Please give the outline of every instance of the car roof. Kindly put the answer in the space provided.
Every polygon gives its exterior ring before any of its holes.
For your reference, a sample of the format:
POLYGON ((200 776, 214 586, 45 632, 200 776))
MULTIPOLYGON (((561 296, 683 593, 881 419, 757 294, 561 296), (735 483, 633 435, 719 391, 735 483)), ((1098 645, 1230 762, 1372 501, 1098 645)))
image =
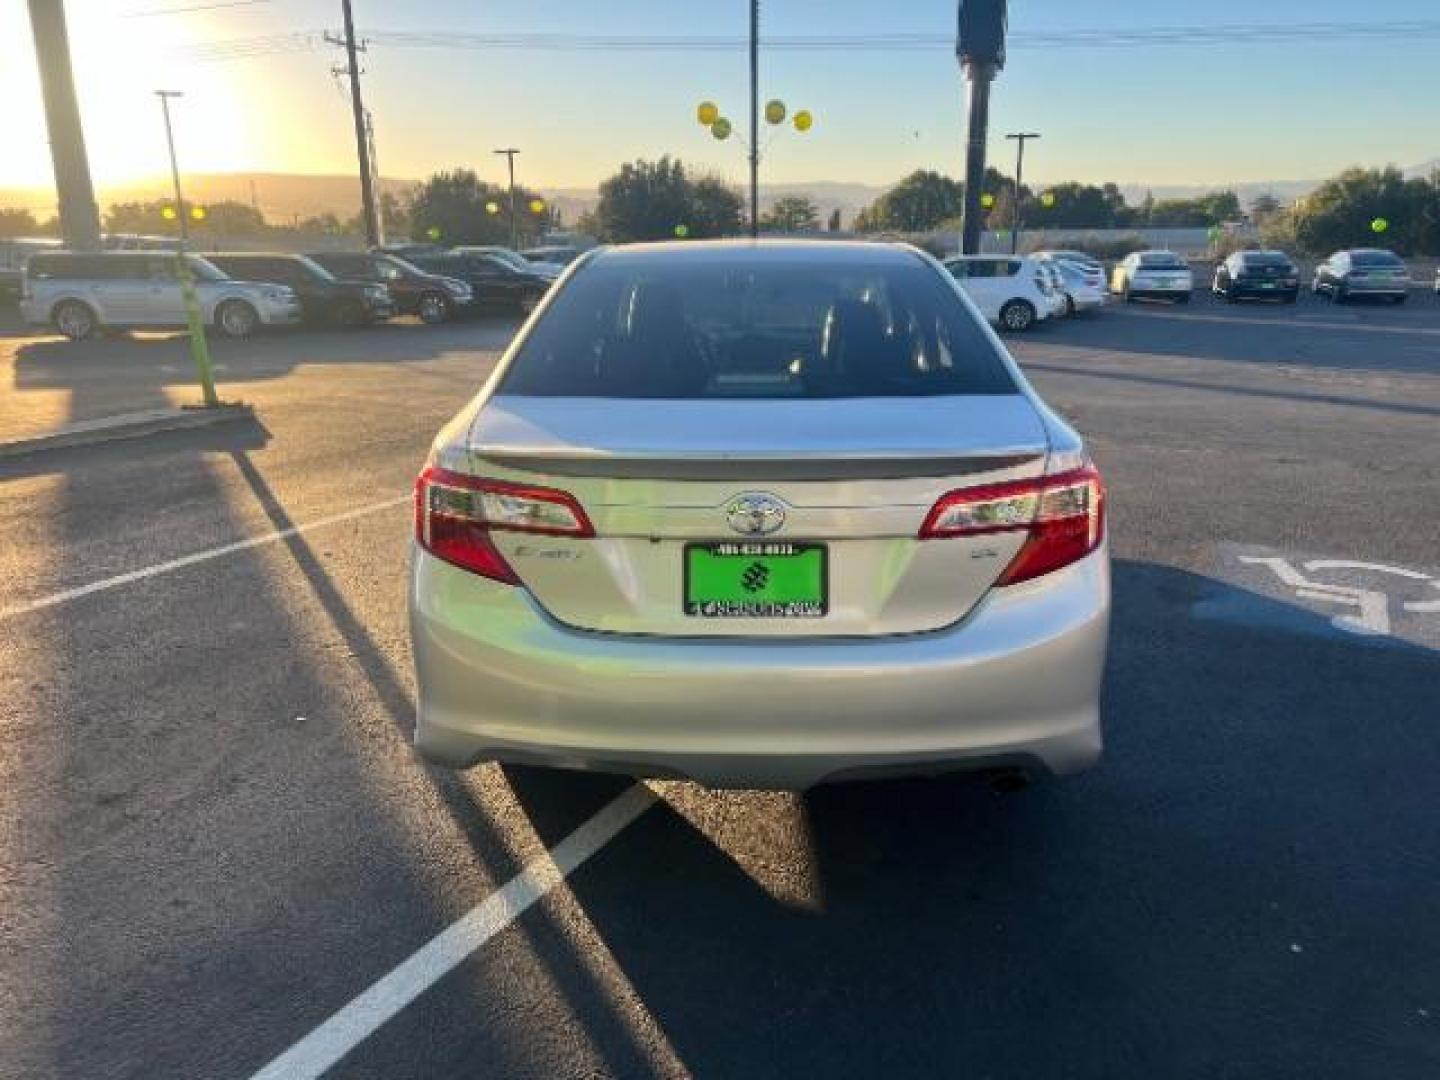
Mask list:
POLYGON ((857 241, 751 240, 750 239, 654 242, 594 249, 588 256, 590 263, 621 264, 639 263, 680 267, 745 263, 783 262, 787 264, 798 262, 828 267, 838 264, 881 267, 905 265, 922 254, 910 245, 857 241))

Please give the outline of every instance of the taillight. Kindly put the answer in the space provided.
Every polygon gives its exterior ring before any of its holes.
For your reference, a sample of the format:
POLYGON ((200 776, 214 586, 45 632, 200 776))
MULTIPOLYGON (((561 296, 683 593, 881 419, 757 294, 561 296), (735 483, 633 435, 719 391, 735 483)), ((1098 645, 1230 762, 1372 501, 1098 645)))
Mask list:
POLYGON ((510 584, 519 584, 518 577, 495 546, 489 533, 496 529, 558 536, 591 537, 595 534, 587 515, 570 493, 554 489, 507 483, 429 466, 417 478, 415 493, 415 525, 417 542, 436 557, 490 579, 510 584))
POLYGON ((1056 475, 957 490, 944 495, 930 511, 918 535, 921 540, 1015 532, 1027 533, 1026 540, 996 584, 1007 585, 1029 580, 1067 566, 1094 551, 1104 536, 1104 488, 1099 474, 1092 464, 1076 470, 1056 475))

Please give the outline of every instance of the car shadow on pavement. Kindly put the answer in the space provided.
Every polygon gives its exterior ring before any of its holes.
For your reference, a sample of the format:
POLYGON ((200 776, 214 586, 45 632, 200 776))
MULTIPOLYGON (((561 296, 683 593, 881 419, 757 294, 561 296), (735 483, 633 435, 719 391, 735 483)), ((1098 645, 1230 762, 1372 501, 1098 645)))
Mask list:
MULTIPOLYGON (((68 423, 200 400, 200 392, 186 334, 143 334, 110 336, 76 343, 53 337, 25 341, 13 347, 11 386, 0 386, 0 419, 0 438, 51 429, 68 423)), ((406 365, 418 376, 450 378, 475 386, 474 374, 427 371, 420 365, 460 350, 501 350, 519 325, 512 320, 496 318, 458 321, 433 327, 417 323, 383 324, 360 330, 289 330, 261 334, 241 342, 211 336, 210 349, 217 388, 223 399, 257 393, 253 385, 284 378, 303 365, 406 365)))
MULTIPOLYGON (((1097 771, 1000 797, 974 777, 820 787, 798 798, 808 830, 810 902, 781 902, 744 866, 766 855, 732 853, 692 822, 707 815, 729 820, 729 842, 750 848, 765 842, 760 794, 686 790, 663 801, 570 879, 574 897, 685 1067, 698 1076, 955 1075, 996 1077, 1237 1076, 1434 1076, 1440 1057, 1433 1007, 1440 966, 1433 779, 1440 748, 1435 709, 1440 653, 1406 647, 1356 649, 1334 633, 1298 625, 1312 616, 1262 596, 1249 596, 1254 626, 1191 619, 1190 607, 1233 587, 1167 566, 1119 560, 1115 567, 1115 620, 1105 699, 1108 754, 1097 771)), ((565 828, 551 816, 573 778, 540 769, 506 769, 512 785, 539 832, 553 845, 565 828)), ((571 963, 566 942, 539 928, 531 935, 555 969, 571 963)), ((646 1061, 621 1062, 620 1074, 646 1074, 646 1061)))

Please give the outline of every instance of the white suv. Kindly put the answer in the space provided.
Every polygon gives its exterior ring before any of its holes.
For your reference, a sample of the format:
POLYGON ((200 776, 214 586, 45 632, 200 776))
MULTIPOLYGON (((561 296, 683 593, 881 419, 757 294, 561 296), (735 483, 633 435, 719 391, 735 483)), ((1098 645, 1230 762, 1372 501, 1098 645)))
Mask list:
MULTIPOLYGON (((174 254, 151 252, 36 252, 28 261, 21 283, 21 314, 30 325, 52 326, 71 340, 82 340, 102 328, 180 328, 188 322, 174 254)), ((286 286, 232 280, 200 256, 185 255, 204 321, 230 337, 246 337, 262 325, 286 325, 300 322, 301 312, 296 292, 286 286)))
POLYGON ((1035 258, 1027 256, 962 255, 946 259, 943 263, 986 318, 1009 332, 1024 332, 1051 315, 1056 309, 1056 299, 1048 274, 1035 258))

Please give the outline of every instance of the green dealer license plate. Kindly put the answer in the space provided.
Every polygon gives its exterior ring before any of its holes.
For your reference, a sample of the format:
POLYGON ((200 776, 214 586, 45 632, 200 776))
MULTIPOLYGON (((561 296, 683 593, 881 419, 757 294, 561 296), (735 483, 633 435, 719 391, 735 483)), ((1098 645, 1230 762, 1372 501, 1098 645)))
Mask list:
POLYGON ((827 550, 824 544, 752 541, 687 544, 684 551, 684 608, 686 615, 715 618, 822 618, 828 610, 827 550))

